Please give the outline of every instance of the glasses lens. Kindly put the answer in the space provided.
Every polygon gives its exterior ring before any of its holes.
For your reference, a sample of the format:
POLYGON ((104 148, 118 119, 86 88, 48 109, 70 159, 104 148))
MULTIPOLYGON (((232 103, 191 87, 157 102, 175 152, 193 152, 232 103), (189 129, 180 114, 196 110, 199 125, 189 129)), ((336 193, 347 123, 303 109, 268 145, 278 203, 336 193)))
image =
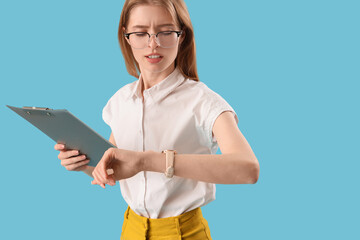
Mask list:
POLYGON ((170 48, 174 47, 177 43, 178 37, 176 32, 160 32, 157 37, 159 42, 160 46, 164 48, 170 48))
MULTIPOLYGON (((160 47, 165 48, 171 48, 176 46, 178 40, 178 36, 176 32, 159 32, 157 35, 157 41, 160 47)), ((149 35, 146 33, 133 33, 129 35, 129 40, 131 47, 137 49, 141 49, 146 48, 149 44, 149 35)))
POLYGON ((130 44, 133 48, 140 49, 145 48, 148 44, 149 37, 147 33, 134 33, 129 35, 129 40, 130 44))

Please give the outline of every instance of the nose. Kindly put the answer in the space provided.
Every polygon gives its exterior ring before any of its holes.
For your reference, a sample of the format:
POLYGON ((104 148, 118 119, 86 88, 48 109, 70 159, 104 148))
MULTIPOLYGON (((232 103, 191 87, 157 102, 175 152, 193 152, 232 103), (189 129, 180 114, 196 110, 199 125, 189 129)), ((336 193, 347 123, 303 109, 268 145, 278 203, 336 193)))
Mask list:
POLYGON ((159 46, 158 42, 156 38, 156 35, 152 35, 154 34, 150 35, 149 42, 149 44, 148 44, 151 49, 154 49, 158 47, 159 46))

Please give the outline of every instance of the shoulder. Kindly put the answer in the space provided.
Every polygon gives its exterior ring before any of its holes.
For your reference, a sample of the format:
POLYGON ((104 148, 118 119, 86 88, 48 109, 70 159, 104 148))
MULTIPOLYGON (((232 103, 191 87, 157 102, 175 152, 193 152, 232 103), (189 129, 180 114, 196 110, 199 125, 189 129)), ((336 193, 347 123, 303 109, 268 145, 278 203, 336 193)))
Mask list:
MULTIPOLYGON (((223 113, 228 111, 232 113, 236 123, 238 123, 237 115, 235 111, 227 101, 221 96, 213 90, 208 87, 205 83, 191 80, 187 80, 184 84, 187 89, 188 89, 192 96, 187 96, 187 98, 192 100, 195 108, 193 112, 199 120, 199 122, 203 125, 207 135, 212 142, 216 141, 215 140, 212 134, 212 130, 216 119, 223 113)), ((226 113, 225 116, 230 114, 226 113)))
POLYGON ((178 90, 182 92, 183 95, 184 93, 184 92, 189 94, 196 95, 204 97, 208 97, 221 96, 207 86, 205 83, 199 81, 195 81, 190 79, 186 79, 183 83, 183 84, 179 86, 178 90))
POLYGON ((129 99, 130 95, 133 91, 136 86, 138 80, 131 83, 125 85, 118 90, 116 92, 113 96, 110 97, 103 109, 102 114, 104 121, 110 126, 118 114, 119 109, 121 109, 121 104, 123 104, 128 99, 129 99))
POLYGON ((113 101, 115 100, 116 102, 120 100, 124 100, 128 98, 129 98, 130 94, 133 93, 134 90, 137 85, 138 80, 135 81, 130 83, 129 83, 125 85, 116 91, 115 94, 112 95, 108 101, 108 103, 113 101))
POLYGON ((213 122, 215 118, 223 112, 227 111, 231 111, 235 116, 236 121, 237 119, 235 111, 227 101, 221 96, 213 90, 208 87, 205 83, 197 81, 187 79, 180 87, 178 96, 182 96, 175 99, 181 100, 188 104, 185 106, 190 106, 196 116, 200 119, 204 119, 205 122, 213 122))
POLYGON ((200 103, 200 104, 211 105, 225 104, 226 103, 225 99, 209 87, 203 82, 186 79, 182 85, 181 85, 179 90, 181 95, 184 95, 187 99, 191 99, 200 103))

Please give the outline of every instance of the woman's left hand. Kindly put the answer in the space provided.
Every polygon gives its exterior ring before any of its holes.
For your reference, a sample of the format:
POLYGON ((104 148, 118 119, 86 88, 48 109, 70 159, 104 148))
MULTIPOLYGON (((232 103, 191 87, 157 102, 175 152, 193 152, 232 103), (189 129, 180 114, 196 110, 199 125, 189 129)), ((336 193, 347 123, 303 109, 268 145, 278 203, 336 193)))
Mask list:
POLYGON ((138 172, 143 171, 143 156, 142 152, 131 151, 122 149, 114 148, 109 148, 104 154, 102 158, 97 165, 94 170, 92 174, 95 179, 90 183, 99 185, 105 188, 106 184, 113 186, 115 185, 117 180, 129 178, 137 174, 138 172))

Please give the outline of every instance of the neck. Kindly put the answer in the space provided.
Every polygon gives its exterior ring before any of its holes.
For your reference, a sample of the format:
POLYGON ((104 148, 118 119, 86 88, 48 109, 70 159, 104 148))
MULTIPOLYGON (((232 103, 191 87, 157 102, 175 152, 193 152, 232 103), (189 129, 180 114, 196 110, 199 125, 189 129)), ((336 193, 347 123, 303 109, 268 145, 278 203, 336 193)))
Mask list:
POLYGON ((173 65, 161 72, 154 72, 146 71, 141 71, 141 76, 143 83, 143 90, 149 89, 150 88, 159 83, 172 73, 174 71, 175 67, 173 65))

